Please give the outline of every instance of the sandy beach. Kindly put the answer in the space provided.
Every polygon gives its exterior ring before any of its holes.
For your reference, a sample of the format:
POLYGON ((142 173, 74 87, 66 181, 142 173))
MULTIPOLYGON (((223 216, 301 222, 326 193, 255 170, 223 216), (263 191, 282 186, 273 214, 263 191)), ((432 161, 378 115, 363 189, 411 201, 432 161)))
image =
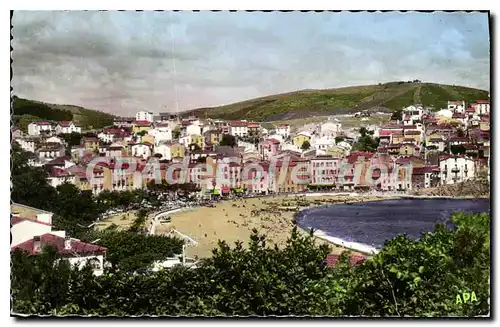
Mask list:
MULTIPOLYGON (((380 200, 384 197, 363 195, 355 197, 345 196, 334 196, 288 197, 284 196, 240 199, 220 202, 213 207, 200 207, 170 215, 172 219, 170 223, 162 223, 157 228, 157 234, 166 234, 173 228, 197 241, 198 245, 194 247, 188 247, 186 251, 188 256, 206 257, 211 255, 213 248, 217 247, 218 240, 223 240, 232 246, 237 241, 242 241, 246 247, 253 228, 266 235, 268 244, 273 245, 283 246, 290 235, 294 226, 293 217, 297 209, 303 209, 314 206, 338 203, 380 200)), ((333 252, 340 253, 346 249, 327 243, 333 248, 333 252)), ((317 237, 318 244, 327 242, 317 237)))

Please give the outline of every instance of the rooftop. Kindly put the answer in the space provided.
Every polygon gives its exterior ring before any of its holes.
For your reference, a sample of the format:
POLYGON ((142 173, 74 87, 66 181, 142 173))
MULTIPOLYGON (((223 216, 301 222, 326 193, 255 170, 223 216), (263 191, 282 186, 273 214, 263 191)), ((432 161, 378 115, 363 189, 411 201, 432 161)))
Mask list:
MULTIPOLYGON (((67 256, 92 255, 100 254, 105 255, 107 251, 105 247, 83 242, 79 240, 75 239, 70 239, 71 245, 70 249, 65 249, 65 238, 55 235, 47 233, 40 236, 40 247, 50 245, 55 247, 57 253, 67 256)), ((12 248, 13 250, 18 249, 25 251, 31 254, 37 254, 34 250, 34 240, 30 239, 12 248)))

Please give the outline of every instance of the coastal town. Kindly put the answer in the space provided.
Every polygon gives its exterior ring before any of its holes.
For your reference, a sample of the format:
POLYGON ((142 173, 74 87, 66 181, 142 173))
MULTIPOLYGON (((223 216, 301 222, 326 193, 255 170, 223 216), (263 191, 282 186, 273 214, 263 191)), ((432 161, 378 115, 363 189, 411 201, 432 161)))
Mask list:
MULTIPOLYGON (((208 119, 139 111, 134 118, 116 118, 113 125, 99 131, 85 132, 72 121, 34 121, 29 124, 27 134, 16 128, 12 132, 12 138, 24 151, 31 153, 30 166, 46 168, 49 183, 53 188, 68 182, 96 196, 102 192, 142 190, 150 189, 152 184, 191 185, 190 202, 179 202, 155 211, 155 219, 151 218, 149 233, 172 233, 172 228, 164 230, 158 219, 175 210, 198 205, 207 205, 211 202, 253 196, 311 195, 315 192, 331 193, 352 192, 385 195, 420 194, 450 185, 489 178, 490 120, 490 101, 482 99, 471 103, 463 101, 448 101, 447 108, 435 109, 416 104, 401 109, 400 116, 372 113, 386 118, 381 126, 363 124, 370 113, 354 113, 348 116, 359 120, 359 127, 346 129, 342 127, 341 116, 329 116, 322 122, 293 127, 288 124, 208 119), (80 144, 73 145, 66 143, 64 135, 80 135, 80 144)), ((188 250, 189 254, 207 256, 222 234, 236 242, 242 235, 236 230, 216 235, 216 230, 225 227, 192 229, 197 213, 182 213, 173 223, 182 229, 176 232, 190 241, 194 248, 201 242, 199 250, 188 250), (207 231, 214 235, 206 240, 207 231)), ((50 231, 42 235, 31 221, 26 227, 34 230, 21 232, 23 236, 15 236, 12 247, 30 247, 46 234, 64 250, 65 235, 50 231)), ((267 233, 274 233, 277 241, 285 226, 267 229, 267 233)), ((124 226, 124 221, 111 218, 95 217, 105 223, 107 219, 124 226)), ((286 225, 291 228, 291 216, 286 225)), ((169 263, 184 263, 179 259, 169 263)), ((116 218, 125 214, 116 212, 116 218)), ((41 220, 42 225, 51 221, 41 220)), ((111 209, 107 217, 114 215, 111 209)))
POLYGON ((438 111, 412 104, 401 110, 401 119, 390 121, 390 114, 383 126, 365 125, 360 117, 360 128, 343 129, 342 124, 335 116, 328 117, 321 123, 300 126, 293 130, 290 125, 242 121, 227 121, 194 117, 182 118, 142 111, 137 113, 135 118, 116 118, 114 125, 97 132, 83 133, 80 144, 71 146, 64 141, 63 134, 82 133, 81 128, 73 122, 34 121, 29 124, 27 134, 15 128, 11 136, 25 151, 33 153, 31 165, 48 167, 50 184, 55 187, 65 182, 73 183, 81 189, 97 194, 104 190, 115 191, 145 188, 156 175, 146 169, 148 162, 158 161, 162 180, 166 180, 166 172, 170 165, 188 162, 187 167, 176 165, 174 182, 193 183, 199 188, 199 197, 222 196, 234 193, 251 194, 295 193, 311 190, 365 191, 369 190, 406 192, 463 182, 482 176, 488 176, 490 140, 490 100, 478 100, 472 104, 461 101, 448 101, 448 107, 438 111), (121 162, 135 162, 136 171, 125 169, 123 165, 113 164, 114 159, 121 162), (258 180, 246 166, 258 165, 263 168, 258 180), (199 168, 199 163, 213 166, 211 176, 199 168), (87 177, 87 165, 92 162, 97 163, 92 175, 87 177), (302 175, 298 181, 291 178, 293 169, 302 175), (274 159, 276 170, 270 174, 268 169, 274 159), (215 177, 221 171, 226 178, 222 181, 215 177), (375 145, 363 143, 366 138, 372 139, 375 145), (281 170, 286 157, 290 164, 281 170), (98 161, 99 156, 111 159, 98 161), (237 158, 229 163, 227 158, 237 158), (377 179, 384 170, 383 178, 377 179), (372 180, 365 178, 371 174, 372 180))
POLYGON ((491 18, 489 12, 333 11, 98 11, 16 11, 11 13, 10 169, 10 313, 16 317, 367 317, 490 317, 492 228, 491 153, 493 111, 491 94, 491 18))

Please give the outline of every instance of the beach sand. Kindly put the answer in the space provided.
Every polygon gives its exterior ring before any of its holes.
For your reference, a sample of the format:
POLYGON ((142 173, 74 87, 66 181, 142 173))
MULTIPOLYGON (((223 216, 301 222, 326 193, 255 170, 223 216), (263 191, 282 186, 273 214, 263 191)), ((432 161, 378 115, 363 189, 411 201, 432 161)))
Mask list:
MULTIPOLYGON (((266 235, 267 243, 272 246, 277 243, 281 248, 289 237, 294 226, 293 221, 294 211, 284 211, 272 213, 268 211, 255 216, 251 215, 252 210, 267 210, 271 207, 277 207, 282 205, 284 200, 292 206, 298 202, 294 197, 279 196, 274 197, 249 198, 218 202, 214 207, 201 207, 177 213, 170 215, 172 219, 170 223, 160 223, 156 230, 156 234, 166 234, 173 228, 197 241, 199 245, 192 247, 187 247, 186 252, 187 257, 204 257, 211 256, 213 248, 217 247, 218 240, 224 240, 232 247, 236 241, 241 241, 246 247, 253 228, 266 235)), ((380 197, 368 196, 351 197, 347 196, 336 196, 306 197, 302 196, 300 202, 309 206, 302 206, 301 209, 312 206, 327 204, 333 201, 346 202, 370 201, 380 199, 380 197)), ((342 253, 345 249, 317 238, 317 244, 328 243, 332 248, 334 253, 342 253)), ((301 233, 307 232, 300 229, 301 233)), ((283 207, 279 209, 287 209, 283 207)))

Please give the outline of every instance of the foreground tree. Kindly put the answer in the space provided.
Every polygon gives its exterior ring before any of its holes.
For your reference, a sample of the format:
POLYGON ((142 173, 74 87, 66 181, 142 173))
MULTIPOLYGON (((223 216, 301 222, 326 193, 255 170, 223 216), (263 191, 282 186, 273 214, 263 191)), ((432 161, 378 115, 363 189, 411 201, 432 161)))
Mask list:
POLYGON ((455 228, 450 230, 439 224, 434 232, 424 234, 420 240, 413 240, 401 235, 388 242, 379 253, 359 266, 350 267, 345 256, 335 268, 325 267, 324 260, 330 250, 326 245, 315 245, 313 236, 300 236, 295 228, 285 248, 269 247, 264 237, 254 232, 247 248, 238 242, 233 248, 221 241, 211 257, 201 261, 196 269, 180 267, 165 271, 130 274, 136 267, 149 265, 152 255, 164 255, 165 244, 155 247, 157 240, 149 238, 134 239, 135 235, 113 234, 112 230, 101 234, 99 244, 107 246, 114 269, 92 279, 87 273, 56 266, 49 259, 28 257, 24 253, 13 257, 13 276, 12 291, 15 311, 24 313, 126 315, 338 315, 387 316, 471 316, 489 313, 490 236, 488 215, 469 215, 459 214, 452 217, 455 228), (457 294, 475 293, 474 301, 463 303, 457 302, 457 294), (154 253, 144 252, 152 246, 154 253), (23 284, 26 275, 30 280, 23 284))

